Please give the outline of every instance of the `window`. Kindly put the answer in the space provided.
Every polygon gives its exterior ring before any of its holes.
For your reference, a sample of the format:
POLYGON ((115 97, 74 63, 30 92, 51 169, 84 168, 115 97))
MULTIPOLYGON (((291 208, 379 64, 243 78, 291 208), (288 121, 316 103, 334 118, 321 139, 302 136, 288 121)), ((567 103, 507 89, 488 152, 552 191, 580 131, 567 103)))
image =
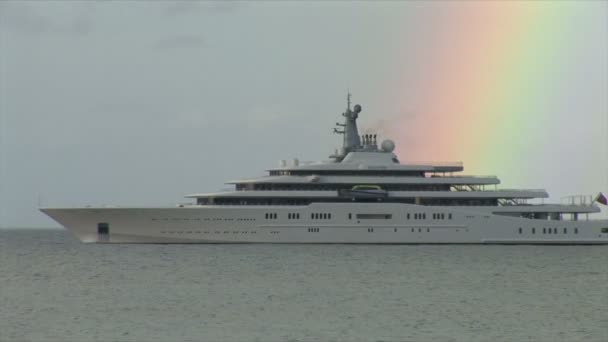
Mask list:
POLYGON ((547 229, 543 228, 543 234, 546 234, 546 230, 547 229))
POLYGON ((532 234, 535 234, 535 228, 532 228, 532 234))
POLYGON ((578 234, 578 228, 574 228, 574 233, 577 234, 578 234))
POLYGON ((601 229, 601 233, 608 233, 608 226, 607 228, 603 228, 601 229))
POLYGON ((522 229, 521 226, 518 230, 519 234, 522 234, 522 229))
POLYGON ((315 214, 311 213, 311 219, 314 219, 314 215, 315 214))
POLYGON ((352 213, 350 213, 349 212, 348 217, 349 220, 352 219, 352 213))
POLYGON ((110 233, 110 226, 108 223, 104 222, 101 222, 97 224, 97 234, 103 237, 107 237, 110 233))
POLYGON ((453 214, 449 213, 448 217, 451 221, 452 217, 452 215, 453 214))
POLYGON ((409 221, 410 217, 410 213, 407 213, 407 218, 409 221))
POLYGON ((288 214, 288 219, 289 219, 293 218, 290 216, 293 214, 289 213, 288 214))
POLYGON ((269 218, 269 214, 267 212, 265 215, 266 220, 267 219, 269 218))
POLYGON ((423 213, 423 219, 426 219, 426 213, 423 213))
POLYGON ((567 228, 563 228, 563 233, 566 234, 567 234, 567 228))
POLYGON ((554 228, 553 231, 554 235, 555 234, 559 233, 557 232, 557 228, 554 228))
POLYGON ((357 214, 357 219, 391 219, 393 215, 389 214, 357 214))

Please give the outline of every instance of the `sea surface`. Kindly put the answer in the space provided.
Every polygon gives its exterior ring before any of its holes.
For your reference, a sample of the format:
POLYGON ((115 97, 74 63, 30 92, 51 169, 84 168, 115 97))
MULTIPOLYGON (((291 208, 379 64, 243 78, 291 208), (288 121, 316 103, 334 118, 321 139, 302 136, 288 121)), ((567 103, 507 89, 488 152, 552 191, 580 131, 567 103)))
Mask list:
POLYGON ((379 341, 608 341, 608 246, 362 245, 83 245, 64 230, 0 230, 0 341, 379 341))

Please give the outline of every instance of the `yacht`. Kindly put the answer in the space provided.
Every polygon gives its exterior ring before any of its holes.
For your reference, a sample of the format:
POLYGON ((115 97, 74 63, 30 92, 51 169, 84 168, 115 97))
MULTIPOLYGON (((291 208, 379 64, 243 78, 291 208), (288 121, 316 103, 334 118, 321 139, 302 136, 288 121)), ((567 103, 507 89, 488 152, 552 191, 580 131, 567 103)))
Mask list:
MULTIPOLYGON (((227 183, 234 186, 234 190, 214 193, 199 193, 188 195, 192 203, 163 207, 113 207, 43 208, 39 209, 69 230, 82 241, 88 243, 277 243, 388 244, 608 244, 608 220, 589 220, 589 214, 601 212, 595 201, 573 196, 569 202, 551 204, 537 203, 536 199, 549 198, 544 189, 498 189, 499 179, 495 176, 462 176, 463 163, 401 163, 394 152, 395 143, 388 139, 378 144, 377 135, 358 133, 357 120, 362 110, 360 105, 351 106, 349 93, 343 123, 336 124, 335 133, 343 135, 343 146, 332 154, 327 161, 311 163, 281 161, 278 167, 269 169, 264 177, 235 180, 227 183)), ((607 202, 602 195, 600 202, 607 202)))

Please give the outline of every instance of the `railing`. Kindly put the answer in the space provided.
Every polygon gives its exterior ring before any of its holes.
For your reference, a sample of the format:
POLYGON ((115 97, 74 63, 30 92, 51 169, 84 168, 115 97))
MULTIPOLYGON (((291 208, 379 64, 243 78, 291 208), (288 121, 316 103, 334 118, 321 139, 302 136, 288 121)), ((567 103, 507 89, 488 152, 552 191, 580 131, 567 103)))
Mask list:
POLYGON ((404 161, 403 160, 402 165, 409 165, 430 166, 450 166, 461 167, 463 166, 463 162, 459 162, 439 161, 404 161))
POLYGON ((494 190, 499 192, 504 191, 510 191, 521 192, 525 191, 532 192, 546 192, 546 190, 544 189, 524 189, 518 188, 520 189, 514 188, 516 189, 500 189, 494 190))
POLYGON ((430 177, 433 178, 437 178, 441 177, 446 178, 498 178, 498 176, 494 175, 461 175, 461 174, 454 176, 446 176, 442 174, 439 174, 431 173, 430 177))
POLYGON ((592 206, 595 201, 592 195, 571 195, 573 196, 569 196, 561 197, 561 202, 562 204, 575 205, 592 206))

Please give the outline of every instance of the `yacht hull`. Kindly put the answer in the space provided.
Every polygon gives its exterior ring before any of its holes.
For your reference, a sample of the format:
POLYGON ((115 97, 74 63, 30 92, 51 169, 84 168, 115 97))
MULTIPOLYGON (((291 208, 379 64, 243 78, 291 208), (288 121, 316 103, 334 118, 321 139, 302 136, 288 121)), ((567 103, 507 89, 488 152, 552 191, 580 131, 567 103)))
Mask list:
POLYGON ((90 243, 314 243, 349 244, 608 244, 608 220, 571 221, 559 220, 538 220, 492 214, 487 207, 481 210, 464 207, 434 207, 393 203, 324 203, 305 206, 198 206, 151 208, 44 208, 40 210, 71 231, 81 242, 90 243))

